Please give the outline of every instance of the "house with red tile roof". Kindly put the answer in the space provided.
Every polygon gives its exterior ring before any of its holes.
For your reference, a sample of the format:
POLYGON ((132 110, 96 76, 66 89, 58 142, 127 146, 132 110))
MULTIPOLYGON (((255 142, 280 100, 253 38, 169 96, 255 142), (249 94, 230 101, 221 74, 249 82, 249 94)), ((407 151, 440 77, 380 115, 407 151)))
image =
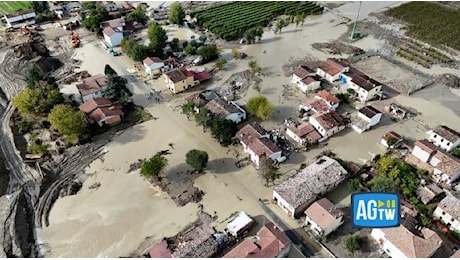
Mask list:
POLYGON ((101 97, 99 98, 95 98, 88 101, 79 106, 80 110, 86 113, 90 120, 96 123, 101 127, 105 125, 114 125, 119 123, 122 121, 124 114, 120 105, 114 105, 106 98, 101 97))
POLYGON ((161 69, 165 66, 165 64, 162 59, 161 59, 157 57, 148 57, 144 59, 143 62, 144 67, 147 74, 150 75, 155 74, 153 75, 159 74, 161 73, 161 69))
POLYGON ((322 198, 311 205, 305 212, 306 217, 305 222, 305 227, 311 230, 319 236, 326 236, 334 231, 343 224, 343 218, 344 214, 342 210, 338 208, 330 201, 326 198, 322 198))
POLYGON ((352 127, 356 132, 361 133, 362 133, 370 129, 380 123, 380 121, 382 117, 382 112, 381 112, 372 106, 368 105, 369 106, 365 106, 358 110, 358 114, 352 120, 352 127))
POLYGON ((380 95, 382 91, 382 84, 376 80, 368 76, 363 73, 353 69, 353 72, 349 72, 342 74, 342 81, 344 81, 347 87, 353 89, 356 93, 358 97, 361 102, 365 102, 373 99, 380 95))
POLYGON ((391 228, 377 229, 372 229, 371 236, 378 244, 390 257, 399 259, 404 258, 429 258, 433 256, 442 245, 442 238, 435 232, 427 228, 421 228, 417 229, 413 228, 409 228, 402 224, 400 226, 391 228))
POLYGON ((329 58, 325 62, 321 63, 319 67, 317 69, 316 74, 321 77, 332 83, 335 81, 339 80, 342 74, 349 71, 349 65, 345 62, 341 60, 329 58))
POLYGON ((234 102, 232 101, 229 102, 220 97, 219 97, 215 99, 214 99, 207 103, 204 107, 208 109, 212 114, 218 117, 233 121, 234 122, 238 124, 239 123, 246 119, 246 111, 234 102))
POLYGON ((397 133, 393 131, 392 131, 385 133, 385 135, 381 138, 380 142, 384 147, 388 148, 392 148, 399 144, 399 143, 403 141, 403 138, 397 133), (391 138, 392 139, 396 142, 390 145, 388 142, 391 138))
POLYGON ((107 78, 106 76, 102 74, 98 74, 91 77, 85 78, 82 82, 77 84, 76 86, 80 94, 83 103, 88 101, 94 98, 101 97, 102 97, 102 92, 106 90, 107 86, 107 78))
POLYGON ((101 23, 101 28, 103 28, 103 34, 105 42, 107 43, 109 47, 116 47, 121 45, 121 42, 124 36, 123 33, 124 29, 123 29, 126 24, 124 18, 122 17, 123 18, 119 18, 107 21, 101 23))
POLYGON ((321 78, 313 72, 313 70, 306 66, 301 66, 294 70, 292 77, 291 82, 297 85, 301 91, 305 93, 311 91, 315 90, 320 88, 321 80, 321 78))
POLYGON ((262 127, 258 125, 247 124, 237 132, 236 137, 239 140, 243 147, 244 151, 248 154, 251 161, 257 169, 259 168, 265 159, 269 158, 276 162, 282 162, 286 160, 286 156, 284 156, 282 150, 270 139, 270 135, 267 130, 262 127))
POLYGON ((284 258, 288 256, 290 249, 292 243, 286 235, 276 226, 270 222, 264 225, 257 233, 256 236, 244 240, 230 251, 223 256, 223 258, 284 258))
POLYGON ((183 67, 181 68, 177 68, 170 71, 164 73, 163 75, 166 84, 171 91, 175 94, 182 92, 199 84, 204 81, 208 80, 212 78, 212 74, 206 71, 198 72, 188 70, 183 67))
POLYGON ((298 125, 292 124, 288 126, 286 130, 286 134, 296 142, 302 144, 306 143, 310 143, 312 144, 317 143, 320 138, 322 137, 310 123, 306 122, 303 123, 298 125))
POLYGON ((315 114, 319 114, 330 111, 331 110, 335 110, 339 107, 340 100, 329 92, 324 90, 315 94, 314 98, 303 101, 299 106, 299 110, 303 110, 309 115, 307 116, 311 116, 315 114))
POLYGON ((322 136, 319 142, 323 141, 337 133, 343 130, 346 126, 343 119, 340 114, 333 110, 319 114, 314 115, 309 118, 309 121, 313 126, 322 136))
POLYGON ((433 143, 440 148, 449 152, 453 149, 459 146, 460 146, 460 133, 457 131, 447 126, 443 125, 439 125, 429 132, 429 136, 428 140, 433 143))

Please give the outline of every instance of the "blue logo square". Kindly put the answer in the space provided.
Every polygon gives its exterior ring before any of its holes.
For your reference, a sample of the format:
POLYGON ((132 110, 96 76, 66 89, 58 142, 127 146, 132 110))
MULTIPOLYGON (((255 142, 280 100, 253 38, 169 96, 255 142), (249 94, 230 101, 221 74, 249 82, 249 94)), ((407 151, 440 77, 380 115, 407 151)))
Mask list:
POLYGON ((381 228, 396 227, 400 225, 400 199, 398 195, 394 193, 370 192, 366 192, 362 193, 356 193, 351 196, 351 205, 353 226, 367 228, 381 228))

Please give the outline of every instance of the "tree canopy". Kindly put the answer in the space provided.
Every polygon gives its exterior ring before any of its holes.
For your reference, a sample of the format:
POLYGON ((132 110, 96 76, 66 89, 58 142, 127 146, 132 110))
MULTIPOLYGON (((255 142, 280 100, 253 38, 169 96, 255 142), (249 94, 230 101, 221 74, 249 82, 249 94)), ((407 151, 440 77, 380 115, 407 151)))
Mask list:
POLYGON ((104 74, 107 76, 116 75, 114 76, 118 75, 114 69, 108 64, 106 64, 104 68, 104 74))
POLYGON ((206 168, 209 158, 208 154, 206 151, 202 151, 194 149, 187 152, 186 157, 186 163, 189 164, 192 168, 196 170, 201 171, 205 168, 206 168))
POLYGON ((224 119, 225 118, 214 117, 212 122, 211 131, 213 137, 217 139, 221 145, 225 147, 231 144, 233 138, 237 132, 238 131, 237 124, 234 122, 230 120, 224 119))
POLYGON ((249 99, 246 108, 249 113, 250 114, 264 121, 269 119, 273 116, 274 110, 274 106, 270 103, 266 97, 262 96, 257 96, 249 99))
POLYGON ((176 2, 172 4, 171 3, 170 10, 169 20, 172 24, 176 24, 180 26, 183 25, 185 17, 185 12, 180 2, 176 2))
POLYGON ((106 9, 101 5, 97 4, 93 4, 87 3, 86 6, 91 7, 89 15, 88 15, 84 17, 82 22, 85 27, 89 30, 93 32, 97 32, 99 35, 102 34, 102 30, 100 26, 102 22, 107 20, 111 18, 110 17, 106 9))
POLYGON ((275 23, 275 33, 281 33, 282 28, 286 26, 286 21, 283 19, 278 19, 275 23))
POLYGON ((26 75, 26 79, 27 87, 32 88, 36 87, 36 83, 40 81, 44 81, 52 85, 56 85, 56 79, 53 77, 48 73, 44 73, 39 69, 35 67, 34 67, 28 71, 26 75))
POLYGON ((263 33, 263 28, 260 26, 256 27, 251 28, 245 32, 244 37, 248 44, 251 44, 255 42, 256 38, 257 37, 261 38, 263 33))
POLYGON ((168 165, 168 159, 163 156, 159 155, 155 155, 149 159, 144 162, 141 167, 141 175, 147 178, 157 178, 165 169, 168 165))
POLYGON ((126 15, 126 18, 127 22, 130 22, 135 21, 144 24, 148 21, 148 17, 143 6, 144 5, 138 5, 137 7, 126 15))
POLYGON ((75 110, 69 105, 63 104, 59 104, 54 107, 48 115, 48 119, 54 129, 55 129, 62 135, 66 136, 68 142, 72 142, 78 140, 79 136, 86 130, 87 124, 86 116, 84 112, 75 110))
POLYGON ((360 248, 362 242, 362 238, 358 235, 351 235, 347 237, 346 237, 344 241, 344 245, 346 250, 353 254, 354 252, 360 248))
POLYGON ((190 101, 185 103, 184 103, 181 108, 182 109, 182 113, 186 114, 188 119, 189 119, 190 114, 194 111, 195 105, 196 104, 192 101, 190 101))
POLYGON ((150 45, 156 53, 157 52, 163 52, 163 50, 166 46, 168 38, 166 31, 159 24, 155 22, 152 22, 148 27, 148 37, 150 41, 150 45))
POLYGON ((63 103, 64 99, 62 95, 59 90, 59 88, 55 86, 42 81, 35 82, 35 88, 27 88, 20 92, 13 100, 13 105, 18 109, 21 114, 29 114, 38 116, 46 114, 57 104, 63 103))
POLYGON ((212 118, 212 116, 209 110, 205 108, 201 108, 199 112, 195 115, 195 120, 198 124, 203 126, 203 130, 210 126, 212 118))
POLYGON ((121 43, 121 47, 123 52, 129 57, 135 61, 141 61, 145 59, 145 58, 149 56, 153 56, 154 52, 153 48, 137 43, 134 39, 124 38, 121 43))
POLYGON ((220 51, 216 44, 211 44, 209 45, 203 46, 198 50, 198 54, 202 56, 204 64, 205 63, 206 63, 214 60, 218 58, 219 58, 220 51))
POLYGON ((281 176, 279 169, 275 164, 275 162, 270 158, 266 158, 268 159, 263 160, 262 165, 262 174, 266 181, 267 187, 270 181, 272 183, 278 178, 281 176))
POLYGON ((122 104, 128 104, 132 95, 132 94, 128 89, 126 86, 127 82, 128 81, 124 78, 120 76, 116 75, 108 75, 107 87, 103 94, 107 98, 111 101, 114 102, 118 102, 122 104))

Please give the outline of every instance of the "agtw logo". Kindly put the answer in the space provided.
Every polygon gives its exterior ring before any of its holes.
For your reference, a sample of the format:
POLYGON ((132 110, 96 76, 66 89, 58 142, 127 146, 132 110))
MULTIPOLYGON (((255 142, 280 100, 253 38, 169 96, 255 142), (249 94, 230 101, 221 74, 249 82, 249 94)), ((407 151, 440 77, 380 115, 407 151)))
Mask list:
POLYGON ((357 193, 352 195, 352 213, 353 225, 358 227, 373 228, 395 227, 400 225, 400 200, 398 195, 393 193, 384 193, 370 192, 368 193, 357 193))

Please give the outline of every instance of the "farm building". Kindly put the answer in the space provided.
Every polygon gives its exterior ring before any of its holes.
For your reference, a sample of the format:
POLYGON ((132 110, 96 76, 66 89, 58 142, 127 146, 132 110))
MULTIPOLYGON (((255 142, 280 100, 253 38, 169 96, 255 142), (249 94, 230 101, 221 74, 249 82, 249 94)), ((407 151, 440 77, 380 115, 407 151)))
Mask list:
POLYGON ((374 126, 376 126, 380 122, 382 115, 383 114, 372 106, 369 105, 362 108, 358 110, 358 115, 352 119, 352 127, 356 132, 361 133, 362 133, 370 129, 374 126))
POLYGON ((454 148, 459 146, 460 144, 460 133, 455 130, 450 128, 450 127, 444 125, 440 125, 433 129, 434 130, 429 131, 429 135, 430 135, 428 140, 433 143, 440 148, 449 152, 450 151, 454 148))
POLYGON ((8 27, 16 28, 20 28, 29 25, 35 24, 36 22, 35 17, 36 19, 36 15, 35 11, 30 9, 31 10, 22 10, 12 14, 8 14, 4 16, 4 19, 8 27))

